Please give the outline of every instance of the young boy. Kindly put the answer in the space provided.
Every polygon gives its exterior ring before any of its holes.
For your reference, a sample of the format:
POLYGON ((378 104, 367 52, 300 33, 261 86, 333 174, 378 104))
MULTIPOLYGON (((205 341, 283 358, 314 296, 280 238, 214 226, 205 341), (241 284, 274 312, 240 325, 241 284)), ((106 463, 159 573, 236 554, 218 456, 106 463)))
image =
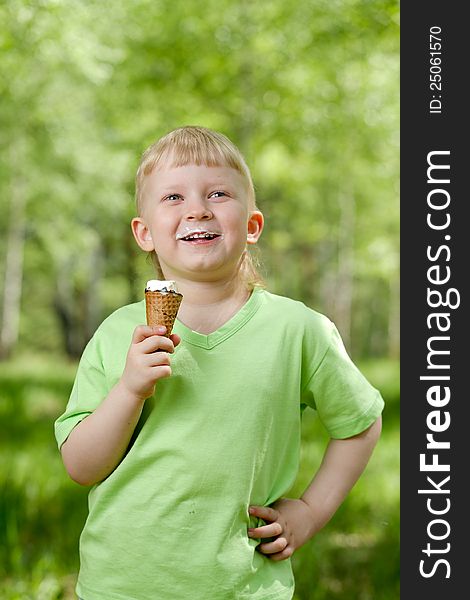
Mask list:
POLYGON ((367 464, 379 436, 383 400, 351 362, 331 321, 300 303, 264 291, 246 249, 260 238, 264 223, 256 204, 251 176, 241 154, 225 136, 201 127, 182 127, 170 133, 149 148, 143 156, 136 178, 138 216, 132 220, 132 231, 139 246, 154 256, 159 277, 175 281, 183 299, 172 336, 164 337, 165 329, 146 327, 144 301, 121 308, 104 321, 84 351, 66 412, 56 421, 56 436, 68 474, 80 484, 90 485, 89 514, 80 541, 81 567, 76 591, 83 600, 174 600, 291 599, 295 588, 289 557, 328 522, 367 464), (316 409, 331 438, 318 472, 300 499, 282 498, 295 481, 299 460, 301 403, 316 409))

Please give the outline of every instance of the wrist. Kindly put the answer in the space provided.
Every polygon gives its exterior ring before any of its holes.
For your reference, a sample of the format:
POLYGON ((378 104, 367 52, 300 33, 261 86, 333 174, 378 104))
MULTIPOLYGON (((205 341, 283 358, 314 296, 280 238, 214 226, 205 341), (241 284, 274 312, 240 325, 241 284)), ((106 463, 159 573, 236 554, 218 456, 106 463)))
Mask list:
POLYGON ((308 520, 307 526, 308 534, 309 539, 318 533, 324 525, 321 521, 320 517, 314 507, 308 502, 306 498, 302 497, 298 500, 304 505, 308 520))
POLYGON ((133 404, 139 407, 143 406, 148 395, 144 395, 140 394, 127 385, 127 383, 121 378, 115 386, 114 388, 115 392, 119 397, 121 399, 127 403, 133 404))

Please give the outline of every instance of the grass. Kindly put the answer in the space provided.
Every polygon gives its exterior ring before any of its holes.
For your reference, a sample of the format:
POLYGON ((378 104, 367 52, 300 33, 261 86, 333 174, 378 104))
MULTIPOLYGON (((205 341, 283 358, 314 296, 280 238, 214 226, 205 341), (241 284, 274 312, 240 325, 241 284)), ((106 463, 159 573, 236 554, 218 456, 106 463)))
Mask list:
MULTIPOLYGON (((71 482, 65 474, 53 436, 52 422, 62 411, 70 391, 76 365, 56 358, 23 357, 8 363, 0 363, 0 421, 2 433, 0 440, 2 459, 0 463, 0 551, 0 600, 75 600, 74 588, 78 564, 78 538, 86 516, 86 490, 71 482)), ((376 362, 360 365, 363 371, 375 386, 381 390, 386 402, 382 437, 364 474, 327 527, 293 556, 293 564, 296 580, 295 600, 396 600, 399 596, 399 527, 398 516, 399 494, 399 414, 398 365, 387 362, 376 362)), ((299 476, 291 495, 299 495, 307 485, 319 464, 327 440, 314 412, 307 410, 304 414, 302 430, 302 455, 299 476)))

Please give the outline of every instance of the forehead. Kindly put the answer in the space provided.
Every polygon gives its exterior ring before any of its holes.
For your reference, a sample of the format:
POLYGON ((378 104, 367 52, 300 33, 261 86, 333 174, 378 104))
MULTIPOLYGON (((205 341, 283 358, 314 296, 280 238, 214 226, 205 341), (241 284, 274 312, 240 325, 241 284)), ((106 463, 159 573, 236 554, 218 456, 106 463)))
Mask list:
POLYGON ((247 182, 245 177, 238 171, 232 167, 223 165, 215 166, 192 164, 177 166, 168 161, 157 166, 147 175, 145 183, 146 191, 157 190, 171 188, 175 186, 186 189, 191 189, 195 187, 217 185, 227 185, 238 189, 242 188, 245 192, 247 188, 247 182))

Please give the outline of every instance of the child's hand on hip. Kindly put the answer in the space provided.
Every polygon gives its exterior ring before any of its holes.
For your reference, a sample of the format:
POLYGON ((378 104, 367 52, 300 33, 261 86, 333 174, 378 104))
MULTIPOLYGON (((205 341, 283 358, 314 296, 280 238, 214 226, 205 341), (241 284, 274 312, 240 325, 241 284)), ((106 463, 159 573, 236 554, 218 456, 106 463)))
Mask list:
POLYGON ((157 380, 171 375, 170 355, 181 340, 176 334, 172 334, 169 339, 163 336, 167 329, 163 326, 153 327, 145 325, 139 325, 134 331, 130 347, 127 356, 125 367, 119 383, 133 396, 142 401, 149 397, 153 394, 157 380))
POLYGON ((258 517, 268 522, 268 524, 255 528, 248 528, 248 536, 252 538, 260 538, 261 542, 256 549, 272 560, 278 561, 287 559, 301 546, 311 538, 314 530, 312 513, 310 508, 303 500, 283 498, 273 503, 270 507, 262 506, 251 506, 249 510, 250 515, 258 517), (263 543, 263 538, 271 538, 270 540, 263 543))

